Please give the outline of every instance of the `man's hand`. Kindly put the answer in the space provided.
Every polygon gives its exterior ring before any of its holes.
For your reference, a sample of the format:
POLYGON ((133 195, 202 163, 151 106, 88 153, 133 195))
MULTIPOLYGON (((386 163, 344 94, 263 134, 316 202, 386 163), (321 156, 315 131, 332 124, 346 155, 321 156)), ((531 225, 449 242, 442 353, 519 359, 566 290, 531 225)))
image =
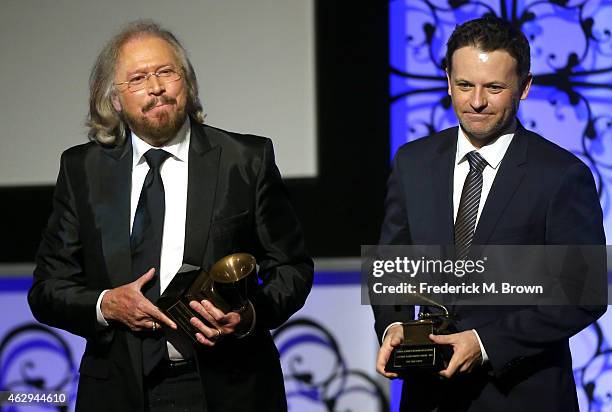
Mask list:
POLYGON ((196 339, 202 344, 208 346, 214 346, 218 339, 225 335, 233 334, 238 329, 242 319, 241 315, 236 312, 230 312, 226 314, 215 306, 209 300, 202 300, 201 302, 193 301, 190 302, 190 307, 203 317, 211 326, 209 326, 196 317, 192 317, 190 323, 202 333, 196 333, 196 339))
POLYGON ((474 331, 469 330, 458 333, 446 335, 436 335, 430 334, 428 338, 437 344, 446 345, 451 345, 453 349, 453 355, 446 368, 438 373, 448 379, 458 372, 463 373, 471 372, 475 367, 481 364, 482 358, 480 346, 474 331))
POLYGON ((388 329, 378 353, 376 364, 376 369, 378 373, 388 378, 398 378, 396 373, 385 372, 385 367, 390 357, 392 350, 403 342, 404 338, 403 333, 403 328, 401 324, 397 324, 388 329))
POLYGON ((109 290, 103 296, 100 307, 103 315, 106 320, 116 320, 128 326, 131 330, 136 331, 155 329, 159 328, 158 321, 173 329, 177 328, 176 324, 165 315, 151 302, 142 294, 141 290, 143 286, 153 278, 155 271, 154 267, 138 279, 128 284, 109 290))

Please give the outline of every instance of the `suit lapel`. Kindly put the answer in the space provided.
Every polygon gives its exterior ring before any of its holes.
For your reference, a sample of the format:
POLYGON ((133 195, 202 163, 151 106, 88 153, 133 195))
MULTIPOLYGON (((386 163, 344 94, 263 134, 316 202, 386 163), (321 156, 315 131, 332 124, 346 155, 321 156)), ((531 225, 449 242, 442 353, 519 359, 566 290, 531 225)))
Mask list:
MULTIPOLYGON (((105 262, 112 287, 120 286, 135 280, 136 275, 132 273, 130 242, 130 217, 132 158, 132 151, 131 138, 128 133, 125 144, 121 147, 109 149, 104 149, 104 153, 101 157, 100 171, 105 172, 105 177, 101 179, 101 187, 100 198, 97 204, 97 215, 100 221, 102 243, 105 262)), ((137 382, 141 391, 143 387, 142 376, 142 346, 140 340, 132 336, 126 334, 126 343, 137 382)))
POLYGON ((196 266, 202 266, 206 248, 215 200, 219 164, 221 149, 218 145, 213 147, 204 130, 203 126, 191 119, 191 136, 189 152, 187 205, 184 254, 183 261, 196 266))
POLYGON ((516 191, 526 172, 524 165, 527 161, 527 140, 524 129, 519 125, 512 141, 499 167, 500 167, 487 198, 474 234, 473 244, 478 245, 486 244, 504 211, 504 210, 516 191))
POLYGON ((431 163, 432 187, 434 191, 433 213, 431 215, 435 217, 431 222, 431 232, 434 237, 431 244, 452 245, 454 241, 453 230, 453 187, 454 167, 457 139, 457 127, 446 130, 445 134, 438 137, 441 141, 436 151, 437 155, 431 163))
POLYGON ((93 203, 96 209, 96 215, 99 222, 104 257, 110 281, 112 288, 128 283, 133 280, 129 239, 132 155, 131 140, 128 135, 126 143, 120 147, 109 149, 103 149, 103 154, 100 158, 99 171, 100 175, 100 191, 97 198, 93 203))

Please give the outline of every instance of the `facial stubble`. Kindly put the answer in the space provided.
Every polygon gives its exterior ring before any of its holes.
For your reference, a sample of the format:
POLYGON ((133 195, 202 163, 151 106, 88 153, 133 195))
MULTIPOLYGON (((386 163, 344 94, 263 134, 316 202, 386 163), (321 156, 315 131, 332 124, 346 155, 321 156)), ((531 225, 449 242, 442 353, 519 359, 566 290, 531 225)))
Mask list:
POLYGON ((506 118, 502 118, 490 127, 490 129, 482 133, 475 133, 475 131, 462 122, 458 112, 456 111, 457 118, 462 129, 465 134, 473 143, 478 142, 480 147, 485 145, 503 135, 512 132, 515 126, 515 121, 519 106, 520 98, 512 98, 512 110, 506 118))

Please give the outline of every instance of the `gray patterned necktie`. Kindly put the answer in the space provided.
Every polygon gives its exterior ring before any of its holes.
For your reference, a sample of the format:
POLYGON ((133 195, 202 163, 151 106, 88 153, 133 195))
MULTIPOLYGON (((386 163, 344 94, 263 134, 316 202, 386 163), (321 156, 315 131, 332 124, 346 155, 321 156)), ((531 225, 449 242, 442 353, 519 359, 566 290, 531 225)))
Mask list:
POLYGON ((470 151, 466 156, 470 166, 469 172, 464 183, 454 228, 455 249, 457 259, 464 259, 466 258, 473 239, 483 183, 483 178, 482 174, 484 169, 488 163, 480 154, 475 151, 470 151))

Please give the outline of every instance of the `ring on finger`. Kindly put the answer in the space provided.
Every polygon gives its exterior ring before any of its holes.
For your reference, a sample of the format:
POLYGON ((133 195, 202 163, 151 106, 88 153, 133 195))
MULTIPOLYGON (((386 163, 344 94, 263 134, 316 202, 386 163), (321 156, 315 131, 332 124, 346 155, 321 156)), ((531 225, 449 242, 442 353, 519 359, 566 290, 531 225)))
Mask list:
POLYGON ((222 334, 221 330, 218 328, 216 328, 217 336, 216 334, 215 340, 220 338, 222 334))
POLYGON ((158 327, 156 322, 154 321, 153 320, 153 324, 152 329, 154 333, 156 331, 158 327))

